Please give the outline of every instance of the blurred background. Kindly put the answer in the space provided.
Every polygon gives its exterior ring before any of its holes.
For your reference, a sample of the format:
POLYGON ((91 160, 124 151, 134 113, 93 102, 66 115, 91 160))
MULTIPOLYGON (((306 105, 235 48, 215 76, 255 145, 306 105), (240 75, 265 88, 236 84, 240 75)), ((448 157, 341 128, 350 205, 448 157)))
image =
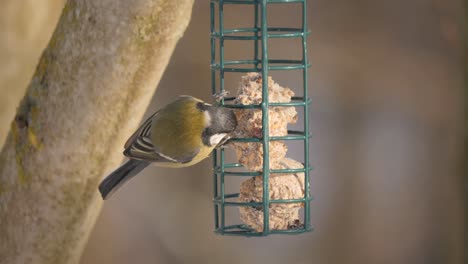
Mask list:
MULTIPOLYGON (((311 62, 309 92, 313 102, 311 113, 311 162, 315 169, 311 175, 311 191, 315 199, 311 205, 311 217, 315 232, 294 236, 272 236, 264 238, 223 237, 213 234, 212 176, 210 159, 187 169, 150 168, 133 180, 106 202, 82 258, 81 264, 106 263, 118 264, 137 263, 283 263, 294 264, 317 263, 339 264, 344 263, 407 263, 416 264, 463 263, 464 206, 462 168, 464 86, 463 81, 463 47, 461 43, 463 13, 462 0, 309 0, 308 5, 308 25, 312 32, 309 41, 309 58, 311 62)), ((146 116, 181 94, 190 94, 210 101, 210 84, 209 1, 195 1, 191 23, 176 49, 146 116)), ((300 5, 272 5, 268 17, 270 26, 298 26, 300 22, 300 5)), ((251 26, 253 17, 252 6, 230 6, 226 10, 226 27, 251 26)), ((300 41, 275 40, 270 42, 272 58, 300 57, 300 41)), ((277 82, 300 93, 301 82, 299 72, 272 73, 277 82)), ((251 56, 252 49, 239 41, 226 44, 226 57, 243 59, 251 56)), ((226 80, 227 89, 235 92, 242 75, 233 75, 226 80)), ((289 155, 299 155, 300 147, 290 146, 289 155)))

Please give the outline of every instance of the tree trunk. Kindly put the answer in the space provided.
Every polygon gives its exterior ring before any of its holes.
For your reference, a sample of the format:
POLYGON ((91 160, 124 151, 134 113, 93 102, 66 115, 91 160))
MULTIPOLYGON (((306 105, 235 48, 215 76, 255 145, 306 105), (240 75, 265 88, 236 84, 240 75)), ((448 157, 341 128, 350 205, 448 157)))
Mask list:
POLYGON ((24 97, 21 102, 0 156, 0 260, 5 263, 78 263, 83 248, 101 206, 101 199, 97 191, 97 186, 102 177, 120 161, 123 142, 137 126, 153 94, 178 40, 182 35, 190 19, 193 0, 105 0, 99 1, 69 0, 64 8, 56 29, 38 65, 24 97))

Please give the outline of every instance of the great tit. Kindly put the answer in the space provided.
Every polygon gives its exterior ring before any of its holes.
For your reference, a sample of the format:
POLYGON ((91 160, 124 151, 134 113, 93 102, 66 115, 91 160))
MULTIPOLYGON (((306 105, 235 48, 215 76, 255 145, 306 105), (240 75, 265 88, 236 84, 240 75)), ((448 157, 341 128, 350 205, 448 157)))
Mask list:
POLYGON ((229 134, 234 131, 237 125, 236 116, 232 110, 221 106, 212 105, 190 96, 182 96, 158 111, 148 118, 134 134, 125 142, 123 154, 130 159, 105 178, 99 185, 99 190, 103 198, 106 199, 128 180, 140 172, 153 162, 156 166, 177 168, 194 165, 209 156, 213 149, 222 145, 229 139, 229 134))

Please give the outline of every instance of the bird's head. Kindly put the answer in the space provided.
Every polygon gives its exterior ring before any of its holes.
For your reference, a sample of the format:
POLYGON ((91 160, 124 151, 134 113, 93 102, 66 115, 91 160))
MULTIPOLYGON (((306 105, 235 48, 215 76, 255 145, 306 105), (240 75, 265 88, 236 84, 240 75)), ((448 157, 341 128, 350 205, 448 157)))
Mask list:
POLYGON ((237 125, 237 120, 233 110, 222 106, 218 106, 212 105, 202 102, 197 102, 197 108, 201 110, 204 115, 205 125, 205 129, 203 130, 202 137, 203 144, 211 147, 214 146, 219 146, 226 142, 229 138, 230 133, 231 133, 236 129, 237 125))

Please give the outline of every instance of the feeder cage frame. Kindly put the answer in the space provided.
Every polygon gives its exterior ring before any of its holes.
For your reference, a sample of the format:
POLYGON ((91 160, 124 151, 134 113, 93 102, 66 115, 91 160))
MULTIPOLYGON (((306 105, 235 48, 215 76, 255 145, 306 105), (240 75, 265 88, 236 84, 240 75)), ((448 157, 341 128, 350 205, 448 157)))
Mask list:
POLYGON ((255 72, 262 73, 262 102, 258 105, 239 105, 233 103, 235 97, 227 97, 221 100, 220 104, 228 107, 240 109, 262 109, 262 138, 238 138, 230 140, 236 142, 257 142, 262 143, 263 153, 263 170, 259 172, 240 172, 232 170, 243 166, 237 163, 225 163, 225 149, 218 149, 213 152, 214 190, 214 198, 215 232, 224 235, 253 236, 265 236, 271 234, 296 234, 311 231, 312 227, 310 223, 310 202, 312 198, 310 194, 310 173, 312 168, 309 162, 309 141, 311 137, 309 130, 309 108, 311 101, 308 96, 308 69, 310 65, 307 58, 307 38, 310 32, 307 28, 307 13, 306 0, 210 0, 211 53, 211 77, 212 93, 222 93, 225 89, 224 84, 225 74, 235 72, 242 73, 255 72), (303 226, 299 228, 284 230, 269 229, 269 210, 263 210, 263 232, 258 232, 244 224, 226 225, 226 206, 246 206, 268 208, 275 203, 302 203, 304 207, 303 214, 303 226), (303 96, 292 97, 291 102, 283 103, 269 102, 268 91, 268 77, 269 71, 285 71, 288 70, 298 70, 302 71, 303 96), (269 154, 269 141, 303 141, 304 161, 303 168, 297 169, 270 169, 269 154), (288 136, 269 136, 268 113, 269 107, 291 107, 302 107, 304 111, 303 119, 304 127, 303 131, 296 131, 288 130, 288 136), (280 174, 304 173, 304 197, 299 199, 271 200, 269 196, 269 180, 270 174, 280 174), (263 176, 263 202, 248 202, 228 201, 229 199, 238 197, 239 193, 225 194, 225 178, 237 176, 246 177, 263 176), (298 28, 282 27, 268 27, 267 18, 267 9, 270 4, 292 4, 294 3, 301 5, 302 26, 298 28), (294 39, 302 39, 302 60, 280 59, 270 59, 268 52, 268 40, 273 38, 294 39), (253 6, 254 18, 253 27, 224 29, 224 8, 235 4, 253 6), (224 55, 225 50, 224 41, 253 41, 253 60, 225 60, 224 55), (218 16, 218 25, 216 25, 216 16, 218 16), (215 50, 217 44, 220 50, 215 50))

